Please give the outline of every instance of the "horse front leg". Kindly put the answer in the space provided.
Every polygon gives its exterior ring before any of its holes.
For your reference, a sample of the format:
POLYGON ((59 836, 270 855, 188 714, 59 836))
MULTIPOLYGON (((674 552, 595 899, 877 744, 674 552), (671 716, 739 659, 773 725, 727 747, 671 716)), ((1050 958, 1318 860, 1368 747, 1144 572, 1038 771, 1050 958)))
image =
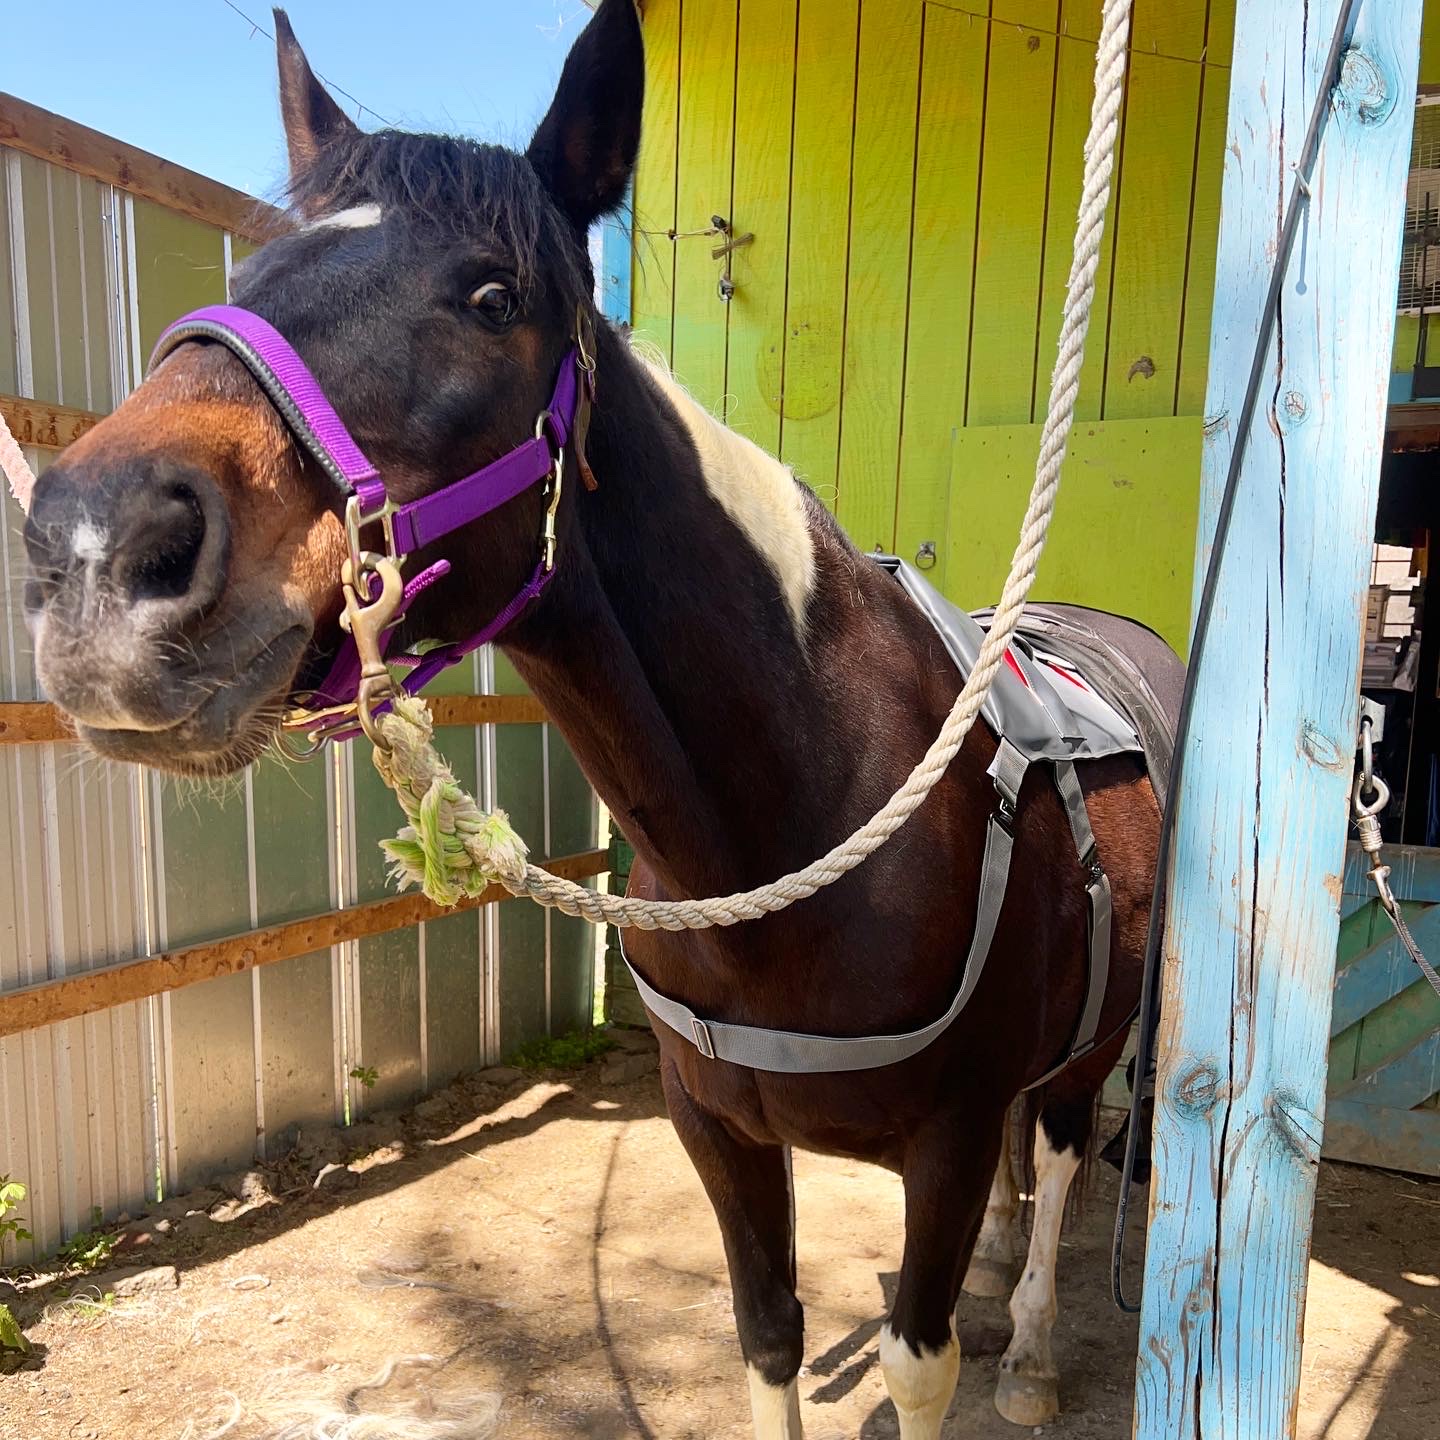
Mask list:
POLYGON ((735 1321, 747 1368, 755 1440, 802 1440, 798 1379, 803 1353, 803 1310, 795 1294, 792 1185, 788 1152, 781 1146, 743 1143, 713 1116, 700 1109, 684 1089, 671 1065, 662 1065, 664 1088, 671 1120, 704 1185, 719 1223, 732 1287, 735 1321))
POLYGON ((960 1353, 953 1317, 962 1279, 983 1218, 988 1183, 998 1164, 1004 1116, 943 1116, 912 1141, 904 1162, 905 1246, 895 1305, 880 1338, 880 1357, 887 1388, 898 1412, 900 1440, 937 1440, 959 1375, 960 1353))

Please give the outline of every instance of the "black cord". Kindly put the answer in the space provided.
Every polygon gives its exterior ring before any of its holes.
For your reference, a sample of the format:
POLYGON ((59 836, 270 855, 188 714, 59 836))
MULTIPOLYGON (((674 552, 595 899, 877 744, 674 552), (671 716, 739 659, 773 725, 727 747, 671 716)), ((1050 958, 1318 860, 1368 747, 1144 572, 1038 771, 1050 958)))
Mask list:
POLYGON ((1140 1111, 1146 1089, 1159 1018, 1160 943, 1174 824, 1197 685, 1250 431, 1253 424, 1289 262, 1310 195, 1310 174, 1317 156, 1333 90, 1338 82, 1342 55, 1361 0, 1345 0, 1340 13, 1324 71, 1326 80, 1318 92, 1300 154, 1264 307, 1216 524, 1198 610, 1178 721, 1157 857, 1156 878, 1145 946, 1137 1049, 1128 1131, 1112 1251, 1112 1296, 1120 1311, 1137 1314, 1141 1305, 1129 1302, 1124 1292, 1123 1253, 1140 1128, 1140 1111))

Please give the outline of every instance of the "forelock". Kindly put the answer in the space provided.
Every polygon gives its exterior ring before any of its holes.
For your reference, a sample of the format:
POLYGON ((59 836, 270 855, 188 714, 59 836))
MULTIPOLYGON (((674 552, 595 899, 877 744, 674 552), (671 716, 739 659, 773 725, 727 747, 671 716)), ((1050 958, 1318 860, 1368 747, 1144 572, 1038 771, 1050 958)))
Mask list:
POLYGON ((584 297, 589 283, 587 257, 526 158, 504 147, 453 137, 386 130, 356 135, 327 146, 289 188, 293 217, 300 222, 363 205, 378 205, 386 213, 398 208, 417 225, 433 227, 458 238, 473 236, 493 237, 512 254, 522 284, 555 286, 563 303, 572 304, 584 297))

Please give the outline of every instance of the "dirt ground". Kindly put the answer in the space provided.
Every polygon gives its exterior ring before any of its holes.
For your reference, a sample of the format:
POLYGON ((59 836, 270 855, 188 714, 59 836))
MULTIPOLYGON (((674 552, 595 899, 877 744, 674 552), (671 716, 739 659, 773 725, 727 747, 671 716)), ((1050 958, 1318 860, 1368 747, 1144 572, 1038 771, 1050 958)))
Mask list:
MULTIPOLYGON (((0 1376, 0 1435, 4 1440, 196 1440, 232 1420, 233 1440, 277 1434, 281 1419, 330 1414, 332 1428, 292 1432, 389 1440, 400 1428, 344 1429, 346 1392, 395 1358, 428 1357, 401 1367, 385 1387, 351 1394, 350 1412, 400 1410, 432 1419, 485 1413, 478 1391, 499 1397, 501 1438, 657 1436, 657 1440, 740 1440, 750 1434, 743 1375, 716 1225, 666 1119, 655 1074, 609 1084, 600 1064, 565 1076, 483 1072, 392 1124, 399 1139, 354 1168, 331 1170, 312 1188, 325 1141, 259 1178, 280 1202, 248 1204, 211 1192, 193 1197, 211 1212, 184 1216, 187 1200, 169 1201, 168 1233, 115 1255, 112 1262, 175 1267, 155 1278, 161 1289, 99 1304, 83 1282, 33 1279, 12 1297, 38 1353, 16 1373, 0 1376)), ((1440 1415, 1440 1185, 1328 1165, 1321 1175, 1299 1432, 1306 1440, 1422 1440, 1440 1415)), ((800 1281, 807 1309, 807 1358, 801 1389, 808 1437, 895 1437, 877 1360, 877 1335, 901 1243, 901 1200, 897 1181, 868 1167, 797 1155, 800 1281)), ((1135 1327, 1111 1309, 1106 1270, 1115 1185, 1102 1169, 1085 1216, 1064 1242, 1056 1336, 1065 1414, 1049 1431, 1076 1440, 1129 1434, 1135 1327)), ((987 1440, 1018 1434, 990 1403, 999 1354, 1008 1338, 1004 1302, 964 1300, 959 1390, 944 1435, 987 1440)), ((248 1203, 266 1199, 255 1177, 230 1184, 248 1203)), ((483 1436, 482 1424, 426 1433, 483 1436)))

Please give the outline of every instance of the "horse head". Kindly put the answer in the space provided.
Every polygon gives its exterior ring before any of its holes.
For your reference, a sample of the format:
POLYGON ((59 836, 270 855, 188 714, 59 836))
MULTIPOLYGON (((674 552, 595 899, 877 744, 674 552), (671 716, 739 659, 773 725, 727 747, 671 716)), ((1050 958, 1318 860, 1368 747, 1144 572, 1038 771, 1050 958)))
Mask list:
MULTIPOLYGON (((280 98, 290 162, 290 226, 235 269, 232 301, 283 337, 381 478, 391 508, 431 495, 535 438, 567 357, 595 322, 587 230, 622 202, 639 145, 643 51, 633 0, 606 0, 570 51, 554 101, 524 153, 450 137, 357 129, 316 79, 282 11, 276 11, 280 98)), ((346 497, 284 407, 228 345, 184 329, 118 410, 70 447, 38 482, 24 533, 31 563, 24 601, 43 690, 74 720, 80 739, 102 754, 192 775, 240 769, 266 748, 291 702, 320 684, 342 643, 340 571, 355 541, 346 528, 346 497)), ((408 599, 400 638, 464 636, 482 628, 536 569, 537 539, 550 524, 563 538, 571 517, 570 496, 535 484, 411 557, 419 573, 438 580, 408 599)))

